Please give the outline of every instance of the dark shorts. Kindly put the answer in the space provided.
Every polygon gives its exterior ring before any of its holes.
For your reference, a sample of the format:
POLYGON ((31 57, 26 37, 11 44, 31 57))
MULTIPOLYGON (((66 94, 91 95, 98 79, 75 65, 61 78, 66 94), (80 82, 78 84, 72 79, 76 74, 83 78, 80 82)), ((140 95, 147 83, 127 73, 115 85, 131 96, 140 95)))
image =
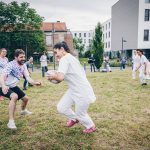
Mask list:
POLYGON ((10 98, 10 96, 12 93, 16 93, 18 96, 18 100, 24 97, 25 95, 25 93, 17 86, 14 87, 9 89, 7 93, 8 94, 3 94, 1 86, 0 89, 0 96, 4 96, 5 97, 10 98))

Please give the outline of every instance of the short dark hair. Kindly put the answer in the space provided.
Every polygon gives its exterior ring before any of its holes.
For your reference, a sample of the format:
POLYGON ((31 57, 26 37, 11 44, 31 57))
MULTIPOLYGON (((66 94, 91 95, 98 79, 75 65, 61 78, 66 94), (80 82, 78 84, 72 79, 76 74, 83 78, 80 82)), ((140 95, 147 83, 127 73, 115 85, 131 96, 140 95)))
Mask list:
POLYGON ((60 42, 56 44, 55 44, 53 48, 55 49, 59 49, 64 48, 65 51, 69 53, 70 53, 70 50, 66 42, 62 41, 64 42, 60 42))
POLYGON ((14 56, 17 57, 21 54, 24 54, 25 56, 25 52, 21 49, 16 49, 15 52, 14 56))
POLYGON ((144 54, 143 50, 140 49, 136 49, 136 51, 138 51, 142 53, 143 54, 144 54))

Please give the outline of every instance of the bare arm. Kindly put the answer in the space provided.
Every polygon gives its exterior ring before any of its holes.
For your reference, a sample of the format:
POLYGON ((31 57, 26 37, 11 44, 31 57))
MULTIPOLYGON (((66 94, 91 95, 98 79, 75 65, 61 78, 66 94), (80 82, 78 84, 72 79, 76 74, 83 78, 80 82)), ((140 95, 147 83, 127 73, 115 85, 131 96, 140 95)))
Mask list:
POLYGON ((2 92, 5 94, 7 94, 7 93, 9 89, 9 87, 5 85, 5 82, 4 82, 6 78, 6 75, 5 74, 1 74, 0 77, 0 84, 2 88, 2 92))
POLYGON ((24 75, 26 79, 30 84, 35 85, 41 85, 41 82, 33 80, 26 72, 24 75))
POLYGON ((60 82, 64 80, 64 74, 62 73, 54 73, 56 74, 51 74, 47 77, 49 81, 50 80, 56 80, 60 82))

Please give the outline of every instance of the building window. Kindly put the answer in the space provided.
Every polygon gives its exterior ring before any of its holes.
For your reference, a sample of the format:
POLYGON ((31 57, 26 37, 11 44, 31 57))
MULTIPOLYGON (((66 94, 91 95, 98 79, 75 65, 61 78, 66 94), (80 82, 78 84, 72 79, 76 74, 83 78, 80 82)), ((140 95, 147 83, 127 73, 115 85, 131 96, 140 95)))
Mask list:
POLYGON ((106 31, 107 29, 107 23, 106 25, 106 31))
POLYGON ((107 47, 107 41, 106 43, 106 49, 107 47))
POLYGON ((110 42, 108 42, 108 48, 110 48, 110 42))
POLYGON ((110 31, 109 33, 109 39, 110 37, 110 31))
POLYGON ((90 32, 89 34, 89 38, 91 36, 90 32))
POLYGON ((89 39, 89 45, 91 43, 91 39, 89 39))
POLYGON ((144 41, 149 41, 149 30, 144 30, 144 41))
POLYGON ((150 19, 150 9, 145 9, 145 21, 149 21, 150 19))
POLYGON ((86 43, 86 39, 84 39, 84 43, 86 43))
POLYGON ((109 30, 110 28, 110 21, 109 23, 109 30))
POLYGON ((107 38, 107 32, 106 34, 106 40, 107 38))
POLYGON ((79 37, 81 37, 81 33, 79 33, 79 37))
POLYGON ((145 3, 150 3, 150 0, 145 0, 145 3))
POLYGON ((75 38, 77 35, 77 33, 74 33, 75 38))
POLYGON ((86 33, 84 33, 84 37, 86 37, 86 33))

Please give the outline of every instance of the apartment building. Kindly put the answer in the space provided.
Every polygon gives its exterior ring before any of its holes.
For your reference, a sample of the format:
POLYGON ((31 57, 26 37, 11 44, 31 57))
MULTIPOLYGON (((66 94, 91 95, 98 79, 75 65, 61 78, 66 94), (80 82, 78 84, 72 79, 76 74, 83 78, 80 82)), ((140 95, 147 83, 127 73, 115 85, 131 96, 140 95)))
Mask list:
POLYGON ((71 33, 70 30, 67 29, 66 24, 66 23, 58 21, 59 22, 43 22, 41 29, 42 30, 44 31, 45 35, 45 40, 47 48, 48 51, 52 51, 53 49, 53 47, 56 43, 64 41, 66 42, 71 50, 74 50, 73 45, 73 38, 71 33))
POLYGON ((132 55, 132 50, 135 49, 139 48, 144 50, 148 58, 149 57, 150 59, 150 0, 119 0, 117 3, 112 6, 111 19, 111 51, 126 51, 128 56, 132 55))
POLYGON ((91 31, 71 31, 73 36, 73 38, 78 38, 82 39, 82 43, 86 46, 84 46, 84 50, 87 51, 88 50, 93 38, 93 30, 89 30, 91 31))

